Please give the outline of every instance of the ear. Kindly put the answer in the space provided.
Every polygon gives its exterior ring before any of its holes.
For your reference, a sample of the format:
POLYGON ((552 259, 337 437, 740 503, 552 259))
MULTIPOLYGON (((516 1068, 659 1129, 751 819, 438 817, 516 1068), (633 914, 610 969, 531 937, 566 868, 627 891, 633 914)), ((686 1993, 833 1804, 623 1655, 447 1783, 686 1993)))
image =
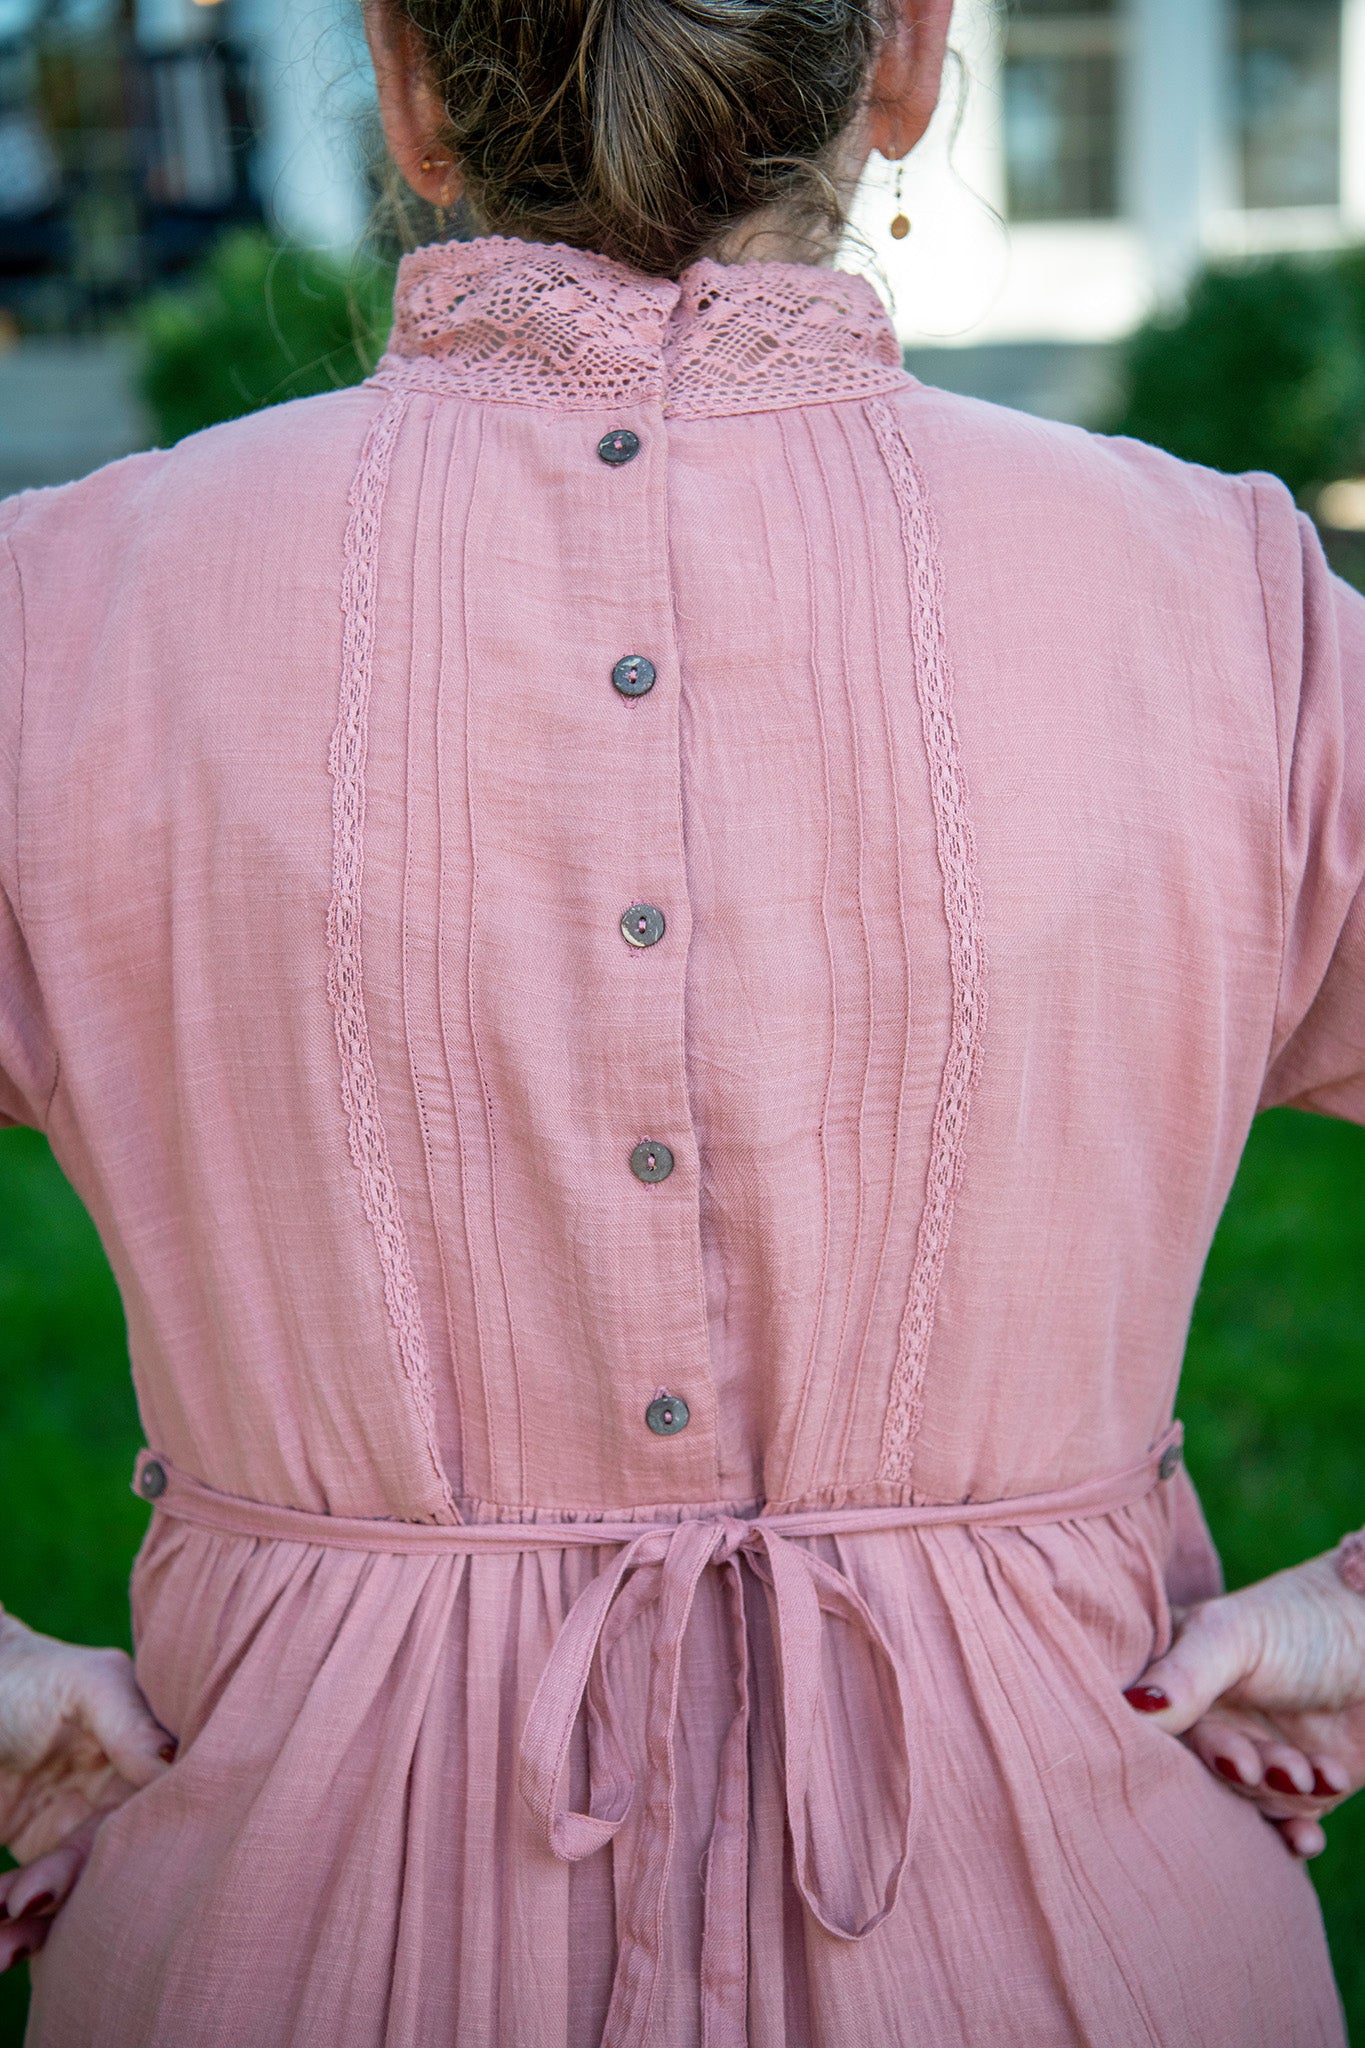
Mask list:
POLYGON ((387 145, 400 174, 416 194, 436 208, 450 207, 458 199, 463 181, 440 137, 446 125, 445 109, 430 77, 419 32, 403 13, 398 0, 364 0, 364 27, 376 78, 380 114, 387 145))
POLYGON ((869 144, 888 160, 899 160, 915 147, 926 131, 939 100, 953 0, 892 0, 894 11, 874 66, 868 105, 869 144))

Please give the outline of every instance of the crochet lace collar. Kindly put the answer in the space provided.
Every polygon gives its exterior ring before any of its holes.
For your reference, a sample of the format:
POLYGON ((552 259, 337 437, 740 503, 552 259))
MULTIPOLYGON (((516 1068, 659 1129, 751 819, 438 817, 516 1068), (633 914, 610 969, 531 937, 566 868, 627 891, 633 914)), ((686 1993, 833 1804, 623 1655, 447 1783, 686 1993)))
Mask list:
POLYGON ((399 266, 393 332, 375 375, 379 383, 409 385, 513 403, 585 410, 648 403, 674 416, 717 416, 868 396, 906 383, 898 341, 881 301, 867 281, 845 272, 795 264, 696 262, 675 281, 648 276, 612 259, 566 246, 487 236, 473 241, 431 244, 405 257, 399 266))

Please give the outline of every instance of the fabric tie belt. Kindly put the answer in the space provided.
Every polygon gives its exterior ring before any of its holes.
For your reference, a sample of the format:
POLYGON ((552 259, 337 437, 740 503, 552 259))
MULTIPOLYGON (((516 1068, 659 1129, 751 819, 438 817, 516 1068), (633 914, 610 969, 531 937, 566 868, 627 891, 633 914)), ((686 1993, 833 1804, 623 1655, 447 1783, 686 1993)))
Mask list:
POLYGON ((796 1539, 963 1525, 1017 1528, 1109 1513, 1137 1501, 1179 1465, 1182 1432, 1176 1423, 1141 1462, 1122 1472, 1063 1491, 996 1501, 802 1511, 749 1518, 709 1515, 667 1523, 421 1524, 338 1518, 217 1493, 145 1450, 138 1455, 132 1489, 163 1514, 220 1534, 395 1555, 510 1553, 578 1547, 616 1547, 618 1553, 577 1597, 564 1619, 532 1700, 519 1745, 520 1788, 552 1852, 565 1861, 581 1860, 614 1840, 637 1794, 622 1734, 622 1708, 611 1684, 611 1649, 648 1613, 653 1625, 642 1735, 647 1772, 629 1887, 629 1925, 618 1928, 617 1961, 602 2048, 639 2048, 650 2040, 656 2014, 676 1836, 676 1739, 685 1636, 699 1586, 708 1569, 720 1574, 733 1651, 734 1708, 721 1744, 715 1816, 705 1860, 700 1984, 703 2048, 745 2048, 748 2038, 749 1662, 742 1565, 761 1583, 767 1596, 777 1674, 784 1804, 796 1885, 807 1910, 833 1936, 858 1941, 891 1913, 909 1857, 913 1815, 913 1756, 907 1679, 877 1620, 849 1578, 796 1539), (874 1835, 889 1842, 879 1864, 867 1841, 851 1848, 846 1838, 848 1807, 821 1760, 878 1742, 875 1732, 837 1724, 843 1695, 824 1692, 824 1633, 829 1623, 844 1623, 866 1652, 882 1704, 881 1778, 892 1787, 892 1827, 879 1816, 874 1835), (592 1793, 586 1811, 571 1810, 565 1785, 574 1733, 586 1710, 592 1793))

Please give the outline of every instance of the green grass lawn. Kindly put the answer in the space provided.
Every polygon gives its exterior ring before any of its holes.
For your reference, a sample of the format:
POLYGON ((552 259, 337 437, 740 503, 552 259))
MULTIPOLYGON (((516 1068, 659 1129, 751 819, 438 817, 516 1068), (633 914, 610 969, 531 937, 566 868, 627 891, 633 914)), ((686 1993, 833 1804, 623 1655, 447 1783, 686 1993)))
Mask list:
MULTIPOLYGON (((1214 1249, 1194 1324, 1182 1400, 1189 1458, 1234 1585, 1324 1548, 1365 1517, 1365 1130, 1277 1111, 1258 1122, 1214 1249)), ((147 1513, 127 1484, 140 1437, 130 1393, 118 1296, 87 1218, 35 1133, 0 1133, 0 1488, 5 1528, 0 1599, 26 1619, 56 1635, 127 1644, 126 1576, 147 1513)), ((1331 1848, 1315 1866, 1348 2012, 1365 2042, 1365 1801, 1330 1822, 1331 1848)), ((26 1972, 0 1977, 0 2048, 19 2048, 26 1997, 26 1972)))

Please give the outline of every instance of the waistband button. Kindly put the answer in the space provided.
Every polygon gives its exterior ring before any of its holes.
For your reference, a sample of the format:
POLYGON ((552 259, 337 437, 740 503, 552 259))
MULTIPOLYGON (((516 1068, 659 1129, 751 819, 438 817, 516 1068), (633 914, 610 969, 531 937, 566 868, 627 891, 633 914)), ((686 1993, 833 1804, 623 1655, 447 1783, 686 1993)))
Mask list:
POLYGON ((165 1493, 167 1485, 167 1475, 162 1464, 153 1458, 147 1461, 142 1467, 138 1476, 137 1487, 140 1494, 146 1499, 153 1500, 165 1493))

